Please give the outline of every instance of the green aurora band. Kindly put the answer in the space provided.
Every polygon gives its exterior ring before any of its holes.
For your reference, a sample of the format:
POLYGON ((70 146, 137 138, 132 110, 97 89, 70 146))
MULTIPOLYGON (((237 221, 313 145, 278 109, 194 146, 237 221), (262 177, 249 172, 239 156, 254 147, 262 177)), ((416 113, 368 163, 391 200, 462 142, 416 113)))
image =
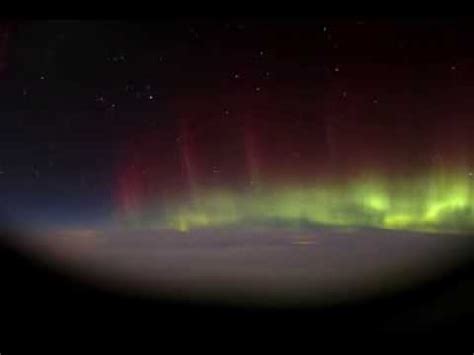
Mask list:
POLYGON ((474 178, 467 168, 410 177, 385 177, 373 174, 346 180, 317 181, 313 184, 267 183, 254 185, 246 191, 239 191, 229 188, 220 188, 194 189, 187 197, 164 201, 156 198, 132 211, 127 211, 124 217, 127 226, 131 228, 170 229, 186 232, 194 229, 235 226, 268 225, 276 224, 295 228, 321 225, 343 227, 368 227, 403 230, 438 232, 468 232, 474 229, 474 178))

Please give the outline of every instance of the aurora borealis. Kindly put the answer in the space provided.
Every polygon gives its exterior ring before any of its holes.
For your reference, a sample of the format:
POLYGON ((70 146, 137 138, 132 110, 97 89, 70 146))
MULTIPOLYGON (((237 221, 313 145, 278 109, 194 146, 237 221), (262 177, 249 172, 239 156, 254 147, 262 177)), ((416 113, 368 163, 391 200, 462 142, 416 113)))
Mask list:
MULTIPOLYGON (((264 346, 287 337, 286 327, 298 333, 291 347, 306 341, 318 351, 327 329, 333 328, 336 336, 329 348, 342 342, 352 346, 342 327, 358 341, 371 344, 381 329, 397 324, 403 334, 408 327, 426 335, 438 328, 440 336, 422 337, 424 347, 436 338, 447 340, 440 323, 467 320, 466 334, 472 349, 474 278, 474 24, 473 18, 323 16, 318 8, 299 17, 288 15, 293 4, 285 3, 282 17, 268 14, 277 4, 262 4, 263 16, 236 16, 241 4, 225 3, 229 16, 185 16, 189 6, 178 5, 181 16, 166 15, 160 3, 154 20, 0 20, 0 259, 3 267, 2 292, 5 307, 0 316, 7 329, 25 339, 25 323, 42 339, 63 339, 55 326, 74 336, 88 337, 92 326, 100 337, 115 327, 111 339, 128 339, 128 324, 141 335, 134 347, 147 338, 160 348, 167 333, 176 334, 179 345, 189 332, 203 332, 188 344, 215 343, 221 332, 231 336, 230 347, 249 331, 258 339, 267 330, 270 336, 264 346), (268 317, 269 326, 252 320, 257 313, 268 317), (290 316, 293 310, 307 318, 307 325, 290 316), (202 325, 210 321, 220 333, 202 325), (73 314, 80 314, 84 322, 75 322, 73 314), (226 309, 235 310, 235 316, 227 316, 226 309), (377 316, 368 318, 368 307, 377 316), (90 305, 96 293, 100 301, 90 305), (209 314, 220 313, 217 322, 209 314), (68 325, 77 323, 77 333, 68 325)), ((383 342, 382 351, 402 336, 396 334, 383 342)), ((345 7, 335 2, 339 14, 345 7)), ((137 5, 125 3, 129 11, 137 5)))
POLYGON ((469 193, 469 181, 462 177, 446 177, 434 187, 436 178, 421 178, 416 181, 394 183, 390 184, 382 179, 376 182, 352 182, 342 187, 321 184, 310 187, 301 187, 281 186, 254 193, 243 194, 226 190, 211 189, 197 193, 192 200, 181 204, 177 203, 161 216, 155 212, 153 205, 145 212, 131 211, 129 216, 131 225, 140 228, 171 228, 184 231, 194 228, 200 228, 231 225, 237 225, 248 222, 267 223, 278 222, 295 226, 302 225, 356 226, 409 230, 426 230, 442 232, 463 231, 472 229, 472 198, 469 193))
MULTIPOLYGON (((474 206, 474 178, 470 168, 473 147, 469 138, 473 132, 469 121, 436 120, 437 125, 414 118, 401 125, 405 113, 393 113, 387 117, 376 117, 380 122, 373 122, 370 114, 356 112, 341 117, 338 122, 327 118, 332 115, 321 108, 321 100, 316 95, 290 100, 278 92, 262 99, 263 103, 249 107, 249 97, 233 98, 235 110, 216 113, 215 104, 202 99, 186 100, 176 108, 175 115, 181 118, 178 124, 157 133, 150 131, 136 138, 126 148, 126 157, 119 168, 116 197, 119 205, 119 216, 125 224, 135 229, 174 229, 182 231, 212 227, 254 225, 319 226, 367 227, 438 232, 464 232, 473 228, 474 206), (237 109, 245 106, 247 111, 237 109)), ((218 97, 217 102, 232 102, 218 97)))
POLYGON ((472 57, 465 40, 473 31, 469 22, 417 21, 401 20, 379 21, 323 19, 267 19, 216 21, 203 19, 124 24, 92 22, 9 23, 2 27, 1 58, 5 117, 1 143, 0 175, 5 217, 16 223, 28 222, 27 229, 48 228, 63 230, 67 225, 79 228, 173 229, 183 232, 201 228, 278 225, 298 227, 323 225, 368 227, 438 232, 453 231, 463 232, 472 229, 474 164, 472 105, 470 101, 474 79, 472 57))
POLYGON ((431 19, 295 18, 182 18, 152 22, 64 21, 16 21, 0 26, 0 222, 19 235, 12 244, 52 265, 97 284, 183 300, 192 299, 223 301, 234 304, 293 305, 316 301, 326 305, 407 287, 439 275, 466 256, 474 227, 474 54, 472 21, 431 19))

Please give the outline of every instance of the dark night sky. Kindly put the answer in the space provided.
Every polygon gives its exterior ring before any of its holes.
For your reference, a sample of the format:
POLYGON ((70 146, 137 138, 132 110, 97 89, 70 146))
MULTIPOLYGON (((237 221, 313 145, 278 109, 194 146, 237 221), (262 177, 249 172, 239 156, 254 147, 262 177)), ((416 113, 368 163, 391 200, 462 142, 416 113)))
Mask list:
MULTIPOLYGON (((74 225, 102 223, 110 218, 116 206, 117 172, 127 159, 130 145, 140 145, 139 152, 150 148, 144 137, 149 134, 158 139, 180 140, 179 117, 187 114, 209 137, 198 148, 205 152, 201 169, 220 169, 227 178, 242 173, 230 159, 219 158, 219 150, 226 151, 226 142, 214 143, 217 129, 213 119, 254 114, 253 127, 275 135, 259 143, 270 151, 264 160, 268 171, 281 170, 278 174, 314 173, 308 167, 314 157, 308 149, 327 136, 328 125, 339 133, 331 133, 337 161, 342 170, 374 163, 384 167, 395 166, 398 171, 421 169, 442 153, 451 161, 456 161, 457 148, 469 144, 472 133, 472 90, 474 86, 473 25, 466 22, 433 20, 317 19, 266 19, 220 20, 183 19, 149 22, 42 21, 9 23, 2 26, 0 100, 0 193, 3 212, 14 221, 30 225, 57 224, 74 225), (284 140, 293 134, 300 135, 296 148, 286 148, 284 140), (312 114, 319 119, 313 122, 305 118, 312 114), (299 166, 295 157, 304 161, 299 166)), ((164 147, 155 156, 168 156, 175 149, 164 147)), ((201 173, 203 180, 211 181, 212 171, 201 173)), ((321 150, 330 148, 321 143, 321 150)))

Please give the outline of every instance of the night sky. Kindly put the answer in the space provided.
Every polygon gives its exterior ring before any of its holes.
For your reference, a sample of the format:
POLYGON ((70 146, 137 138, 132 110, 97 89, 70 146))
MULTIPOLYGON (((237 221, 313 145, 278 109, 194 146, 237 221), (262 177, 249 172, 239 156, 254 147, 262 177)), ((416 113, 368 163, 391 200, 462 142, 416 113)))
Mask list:
POLYGON ((473 100, 474 78, 473 25, 465 21, 344 18, 289 19, 251 18, 214 20, 199 18, 183 18, 148 22, 47 21, 3 23, 0 28, 0 118, 0 185, 1 213, 7 222, 27 230, 108 228, 169 229, 185 232, 193 229, 256 224, 366 226, 380 228, 439 231, 472 229, 474 212, 474 142, 473 100))

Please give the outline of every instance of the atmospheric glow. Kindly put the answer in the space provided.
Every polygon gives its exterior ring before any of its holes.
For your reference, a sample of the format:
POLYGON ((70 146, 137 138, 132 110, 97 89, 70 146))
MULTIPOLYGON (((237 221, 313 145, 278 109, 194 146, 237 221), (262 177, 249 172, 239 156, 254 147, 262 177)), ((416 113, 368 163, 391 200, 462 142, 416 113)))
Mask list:
POLYGON ((169 228, 184 231, 201 228, 247 224, 262 224, 281 223, 296 227, 310 225, 358 226, 395 229, 438 231, 461 231, 474 227, 474 206, 473 181, 467 174, 457 173, 396 180, 382 177, 356 180, 343 184, 316 183, 311 186, 268 185, 257 190, 239 191, 228 189, 209 188, 196 191, 192 199, 170 202, 165 212, 161 214, 153 207, 157 201, 151 201, 139 210, 134 210, 126 218, 130 225, 139 228, 169 228))

